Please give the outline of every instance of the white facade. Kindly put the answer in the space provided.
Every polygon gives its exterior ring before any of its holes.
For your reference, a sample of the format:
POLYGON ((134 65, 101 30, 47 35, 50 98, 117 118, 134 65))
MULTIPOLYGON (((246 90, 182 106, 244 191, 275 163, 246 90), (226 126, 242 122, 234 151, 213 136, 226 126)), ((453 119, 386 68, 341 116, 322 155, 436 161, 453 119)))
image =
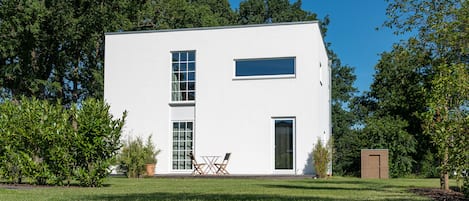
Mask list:
POLYGON ((227 169, 232 174, 312 174, 311 152, 318 138, 327 141, 331 134, 330 113, 330 71, 326 52, 318 22, 296 22, 275 24, 170 30, 164 31, 107 33, 105 39, 105 99, 111 106, 111 112, 116 116, 120 116, 124 110, 129 111, 124 134, 145 137, 152 134, 156 147, 162 150, 159 156, 155 174, 191 173, 190 169, 180 168, 182 162, 176 162, 178 145, 174 137, 179 132, 173 129, 174 122, 192 121, 193 125, 192 149, 198 160, 204 155, 223 155, 228 152, 232 153, 227 169), (174 90, 172 66, 175 62, 171 57, 181 51, 189 51, 195 53, 195 101, 173 101, 172 94, 174 90), (256 76, 236 77, 235 72, 238 59, 294 58, 294 74, 274 76, 256 76), (292 159, 292 166, 280 169, 276 168, 276 160, 284 160, 276 157, 275 151, 275 125, 276 119, 286 119, 293 123, 292 148, 288 148, 287 160, 292 159))

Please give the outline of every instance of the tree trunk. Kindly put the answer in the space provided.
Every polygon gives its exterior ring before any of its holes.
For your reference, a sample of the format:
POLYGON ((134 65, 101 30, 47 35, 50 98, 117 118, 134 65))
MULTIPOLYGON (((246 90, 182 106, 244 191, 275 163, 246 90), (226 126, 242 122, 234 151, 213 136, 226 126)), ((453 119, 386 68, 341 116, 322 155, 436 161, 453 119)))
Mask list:
POLYGON ((446 146, 445 150, 443 162, 442 166, 443 168, 442 174, 440 180, 441 189, 446 190, 444 191, 449 191, 449 178, 448 171, 447 169, 449 156, 448 155, 448 149, 446 146))

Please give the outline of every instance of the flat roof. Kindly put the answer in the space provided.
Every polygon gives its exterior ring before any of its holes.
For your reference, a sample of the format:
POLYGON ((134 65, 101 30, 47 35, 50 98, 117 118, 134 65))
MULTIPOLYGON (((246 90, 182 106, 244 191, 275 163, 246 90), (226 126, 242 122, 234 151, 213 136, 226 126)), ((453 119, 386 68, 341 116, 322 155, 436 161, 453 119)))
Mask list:
POLYGON ((212 30, 223 29, 244 28, 257 27, 278 26, 288 25, 309 24, 313 24, 318 23, 317 19, 316 21, 310 21, 288 22, 274 23, 258 24, 236 25, 224 26, 202 27, 191 28, 171 29, 150 30, 134 31, 109 32, 106 32, 105 35, 111 35, 130 34, 147 33, 168 32, 190 31, 201 30, 212 30))

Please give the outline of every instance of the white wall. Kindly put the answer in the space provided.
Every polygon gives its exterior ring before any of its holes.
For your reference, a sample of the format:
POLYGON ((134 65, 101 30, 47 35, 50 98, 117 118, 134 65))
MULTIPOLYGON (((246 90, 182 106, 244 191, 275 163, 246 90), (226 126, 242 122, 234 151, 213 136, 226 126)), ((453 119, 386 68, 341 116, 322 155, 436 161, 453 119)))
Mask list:
POLYGON ((105 69, 105 98, 114 114, 119 115, 124 109, 129 112, 126 124, 127 134, 145 136, 153 133, 155 143, 162 151, 158 157, 157 173, 174 173, 171 169, 171 120, 188 120, 195 115, 195 154, 200 155, 223 155, 227 152, 233 152, 228 169, 233 174, 274 174, 274 141, 272 117, 296 117, 296 174, 302 174, 312 148, 318 137, 326 141, 330 135, 329 78, 328 61, 317 22, 272 25, 268 26, 228 27, 221 29, 209 29, 143 33, 113 34, 106 34, 105 69), (171 51, 196 50, 196 96, 195 113, 192 107, 170 108, 171 51), (234 59, 285 57, 296 57, 296 78, 243 80, 234 78, 234 59), (322 86, 320 82, 319 63, 322 64, 323 78, 322 86))

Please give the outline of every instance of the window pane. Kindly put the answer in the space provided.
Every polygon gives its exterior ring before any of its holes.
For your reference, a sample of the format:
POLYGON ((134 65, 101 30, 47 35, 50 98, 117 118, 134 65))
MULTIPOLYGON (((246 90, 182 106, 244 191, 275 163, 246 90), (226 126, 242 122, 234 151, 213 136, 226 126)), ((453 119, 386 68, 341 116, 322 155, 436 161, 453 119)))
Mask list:
POLYGON ((191 61, 195 61, 195 51, 192 51, 188 52, 188 60, 191 61))
POLYGON ((183 71, 187 71, 187 63, 180 63, 179 70, 180 71, 185 72, 183 71))
POLYGON ((190 131, 192 131, 193 126, 193 122, 187 122, 186 124, 186 128, 190 131))
POLYGON ((188 64, 188 71, 195 71, 195 63, 191 62, 189 63, 188 64))
POLYGON ((187 81, 187 73, 183 72, 185 73, 180 73, 180 77, 181 81, 187 81))
POLYGON ((188 94, 188 100, 195 100, 195 92, 193 91, 189 91, 188 94))
POLYGON ((173 62, 177 62, 179 59, 179 53, 178 52, 174 52, 173 54, 172 52, 172 60, 173 62))
POLYGON ((192 81, 195 80, 195 72, 189 72, 188 75, 188 80, 192 81))
POLYGON ((179 64, 177 63, 173 63, 172 66, 173 73, 175 71, 179 71, 179 64))
POLYGON ((182 90, 186 90, 187 88, 186 84, 187 86, 187 83, 185 82, 181 82, 180 85, 180 89, 182 90))
POLYGON ((173 73, 172 76, 172 81, 179 81, 179 73, 173 73))
POLYGON ((188 90, 195 90, 195 82, 188 82, 188 90))
POLYGON ((180 52, 180 61, 187 61, 187 52, 180 52))
POLYGON ((174 101, 178 101, 183 100, 183 97, 186 97, 182 95, 186 93, 184 93, 180 91, 174 91, 172 94, 172 100, 174 101))
POLYGON ((295 75, 295 58, 291 58, 283 58, 261 59, 237 60, 235 65, 236 65, 235 76, 253 76, 276 75, 295 75))

